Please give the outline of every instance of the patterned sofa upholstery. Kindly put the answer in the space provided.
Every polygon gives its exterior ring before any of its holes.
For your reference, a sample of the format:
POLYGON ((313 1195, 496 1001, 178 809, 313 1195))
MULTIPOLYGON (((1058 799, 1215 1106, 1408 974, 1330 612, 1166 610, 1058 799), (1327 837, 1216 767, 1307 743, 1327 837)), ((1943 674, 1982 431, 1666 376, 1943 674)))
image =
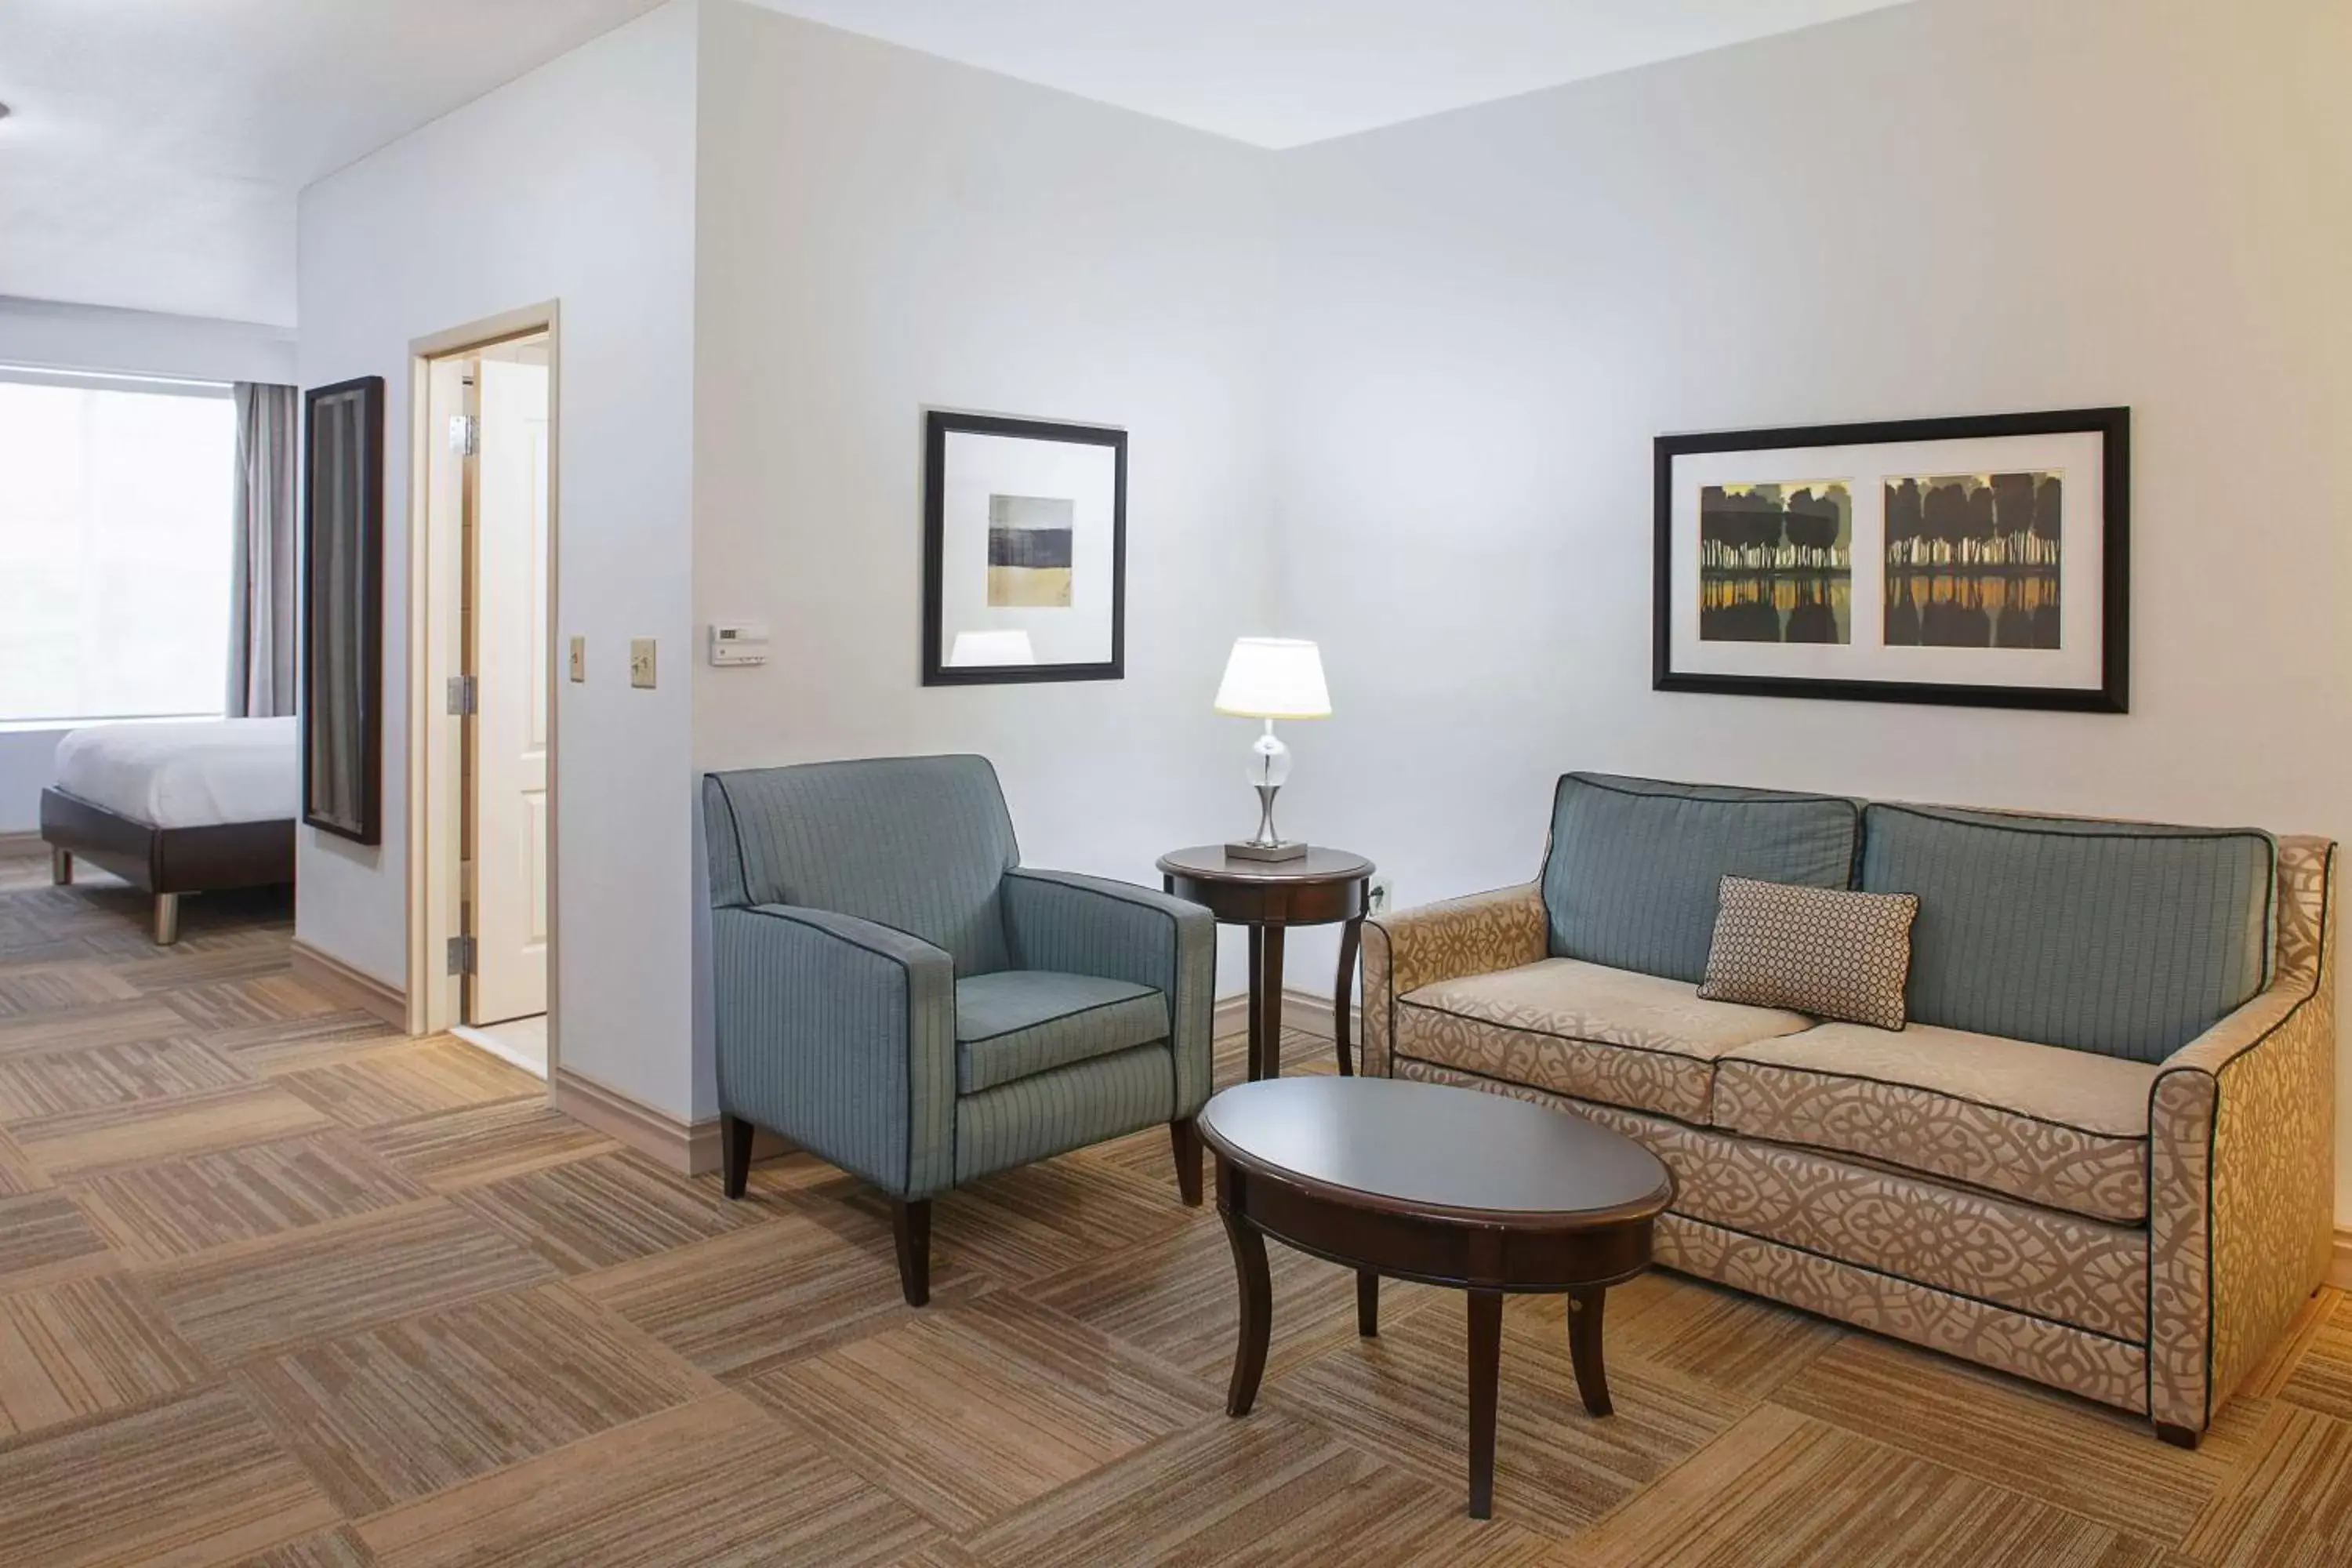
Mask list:
POLYGON ((1824 797, 1571 773, 1561 780, 1543 871, 1535 882, 1374 919, 1363 931, 1365 1070, 1505 1093, 1585 1115, 1646 1143, 1676 1173, 1677 1195, 1657 1235, 1662 1263, 2147 1415, 2168 1440, 2191 1446, 2325 1276, 2333 1221, 2334 1044, 2333 845, 2324 839, 1861 803, 1824 797), (1717 879, 1724 874, 1920 893, 1905 1030, 1893 1032, 1697 998, 1717 879))
POLYGON ((704 823, 712 914, 715 1048, 726 1194, 744 1193, 754 1127, 768 1129, 875 1184, 890 1200, 905 1296, 916 1306, 928 1299, 929 1203, 933 1194, 992 1173, 1166 1122, 1171 1128, 1182 1200, 1199 1204, 1201 1155, 1192 1119, 1210 1094, 1215 924, 1206 909, 1123 882, 1023 867, 994 771, 984 758, 944 755, 822 763, 705 775, 704 823))

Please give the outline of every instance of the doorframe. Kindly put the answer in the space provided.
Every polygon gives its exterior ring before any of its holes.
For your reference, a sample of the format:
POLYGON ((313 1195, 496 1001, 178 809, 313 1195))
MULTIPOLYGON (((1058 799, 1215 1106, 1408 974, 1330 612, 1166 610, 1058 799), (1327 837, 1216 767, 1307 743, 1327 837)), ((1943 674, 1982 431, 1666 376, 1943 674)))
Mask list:
POLYGON ((435 518, 429 480, 435 433, 430 416, 432 363, 544 333, 549 384, 547 696, 549 736, 548 830, 548 1082, 551 1091, 560 1058, 561 1030, 559 853, 562 792, 560 784, 561 592, 561 301, 550 300, 415 339, 409 344, 410 427, 408 677, 408 1030, 413 1035, 443 1033, 460 1021, 459 985, 446 973, 446 943, 456 931, 463 805, 463 735, 446 710, 447 680, 458 672, 459 621, 465 612, 462 519, 435 518))

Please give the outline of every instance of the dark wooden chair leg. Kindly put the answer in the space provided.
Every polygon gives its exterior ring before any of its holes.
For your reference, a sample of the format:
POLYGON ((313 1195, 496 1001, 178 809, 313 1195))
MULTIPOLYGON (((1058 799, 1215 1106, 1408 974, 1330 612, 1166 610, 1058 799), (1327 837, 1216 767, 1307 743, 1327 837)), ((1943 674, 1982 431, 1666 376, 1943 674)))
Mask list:
POLYGON ((1357 1272, 1357 1302, 1360 1337, 1377 1337, 1378 1330, 1380 1277, 1376 1271, 1360 1268, 1357 1272))
POLYGON ((1606 1290, 1595 1288, 1571 1291, 1569 1296, 1569 1331, 1572 1365, 1580 1394, 1589 1414, 1599 1418, 1612 1415, 1613 1408, 1606 1383, 1602 1349, 1603 1304, 1606 1290))
POLYGON ((920 1308, 928 1303, 931 1205, 929 1199, 908 1200, 891 1199, 894 1239, 905 1300, 909 1307, 920 1308))
POLYGON ((1501 1323, 1502 1295, 1499 1291, 1471 1289, 1468 1294, 1469 1516, 1477 1520, 1492 1516, 1501 1323))
POLYGON ((1355 1070, 1351 1058, 1351 1001, 1360 939, 1361 920, 1349 920, 1344 923, 1341 934, 1335 996, 1334 1034, 1338 1069, 1341 1076, 1352 1076, 1355 1070))
POLYGON ((1251 1408, 1263 1374, 1270 1336, 1271 1303, 1270 1281, 1263 1236, 1249 1221, 1236 1217, 1229 1209, 1220 1209, 1235 1262, 1240 1299, 1240 1322, 1235 1361, 1230 1384, 1227 1409, 1230 1416, 1244 1416, 1251 1408))
POLYGON ((724 1194, 730 1199, 740 1199, 746 1191, 753 1135, 753 1125, 744 1119, 722 1112, 719 1121, 724 1194))
POLYGON ((2167 1444, 2181 1448, 2193 1451, 2199 1447, 2200 1433, 2186 1427, 2158 1421, 2155 1425, 2158 1436, 2167 1444))
POLYGON ((1184 1117, 1169 1123, 1181 1201, 1187 1206, 1198 1207, 1202 1204, 1202 1146, 1195 1120, 1184 1117))

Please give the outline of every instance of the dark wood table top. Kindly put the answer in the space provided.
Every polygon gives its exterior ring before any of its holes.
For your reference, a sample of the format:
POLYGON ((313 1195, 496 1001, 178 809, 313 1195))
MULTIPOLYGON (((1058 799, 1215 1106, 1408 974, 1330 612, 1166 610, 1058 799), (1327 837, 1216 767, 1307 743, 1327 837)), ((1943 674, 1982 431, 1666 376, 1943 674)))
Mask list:
POLYGON ((1370 877, 1377 868, 1370 859, 1342 850, 1311 845, 1305 856, 1286 861, 1264 861, 1229 858, 1222 844, 1176 849, 1159 858, 1157 868, 1166 874, 1229 883, 1261 884, 1349 879, 1370 877))
POLYGON ((1635 1142, 1581 1118, 1480 1090, 1381 1079, 1318 1077, 1243 1083, 1216 1094, 1198 1116, 1199 1131, 1213 1150, 1239 1166, 1355 1206, 1435 1217, 1454 1217, 1549 1230, 1586 1228, 1649 1218, 1672 1199, 1673 1179, 1663 1163, 1635 1142))

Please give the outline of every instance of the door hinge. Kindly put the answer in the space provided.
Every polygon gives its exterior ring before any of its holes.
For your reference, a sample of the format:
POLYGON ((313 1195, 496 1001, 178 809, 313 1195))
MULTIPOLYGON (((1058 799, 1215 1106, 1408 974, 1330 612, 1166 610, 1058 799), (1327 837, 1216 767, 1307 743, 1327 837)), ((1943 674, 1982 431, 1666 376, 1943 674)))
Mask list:
POLYGON ((473 975, 477 971, 478 948, 476 938, 470 935, 450 937, 447 942, 446 973, 450 975, 473 975))
POLYGON ((450 416, 448 430, 448 443, 451 453, 462 457, 475 456, 478 453, 479 424, 478 416, 467 415, 450 416))
POLYGON ((470 674, 447 678, 447 713, 453 716, 472 716, 478 712, 478 679, 470 674))

